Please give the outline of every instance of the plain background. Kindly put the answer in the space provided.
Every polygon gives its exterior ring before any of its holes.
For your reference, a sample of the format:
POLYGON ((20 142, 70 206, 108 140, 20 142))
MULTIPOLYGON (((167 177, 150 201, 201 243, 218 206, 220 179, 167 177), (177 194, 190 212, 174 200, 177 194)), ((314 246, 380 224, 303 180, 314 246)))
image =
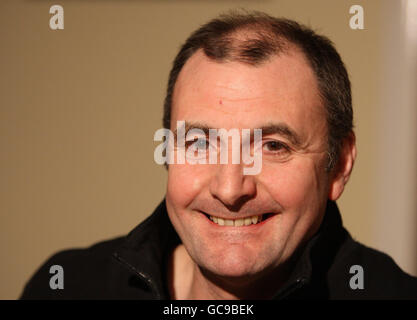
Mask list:
POLYGON ((82 1, 2 0, 0 4, 0 215, 0 299, 14 299, 19 296, 27 280, 49 255, 66 248, 88 246, 96 242, 125 234, 150 214, 164 196, 166 185, 166 170, 153 161, 154 148, 160 143, 152 141, 155 131, 162 126, 162 107, 169 69, 176 52, 191 31, 220 13, 235 8, 257 9, 276 16, 291 18, 308 25, 332 39, 346 64, 352 83, 358 157, 351 179, 339 203, 344 223, 355 239, 390 254, 404 270, 417 276, 416 193, 417 170, 415 97, 410 94, 417 68, 406 61, 414 61, 406 52, 415 52, 407 35, 407 1, 319 1, 269 0, 262 1, 122 0, 82 1), (349 29, 349 7, 355 4, 363 5, 365 15, 365 30, 349 29), (63 5, 65 29, 54 31, 49 28, 49 7, 55 4, 63 5))

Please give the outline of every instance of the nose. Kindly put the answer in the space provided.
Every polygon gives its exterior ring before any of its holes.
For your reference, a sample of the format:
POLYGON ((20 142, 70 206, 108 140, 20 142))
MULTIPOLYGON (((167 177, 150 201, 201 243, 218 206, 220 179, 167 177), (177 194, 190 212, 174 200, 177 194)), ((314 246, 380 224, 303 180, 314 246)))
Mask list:
POLYGON ((222 164, 218 166, 217 171, 210 184, 210 192, 212 196, 220 201, 231 211, 238 211, 241 206, 247 201, 256 196, 256 186, 255 177, 252 175, 244 175, 242 166, 238 164, 222 164))

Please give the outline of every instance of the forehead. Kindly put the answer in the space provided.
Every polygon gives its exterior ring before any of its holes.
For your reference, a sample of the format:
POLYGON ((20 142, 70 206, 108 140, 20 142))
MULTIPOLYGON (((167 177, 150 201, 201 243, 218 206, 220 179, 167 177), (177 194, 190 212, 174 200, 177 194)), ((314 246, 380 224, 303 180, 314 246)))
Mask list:
POLYGON ((311 122, 312 118, 324 119, 324 111, 320 97, 316 78, 304 55, 298 50, 293 50, 285 54, 274 56, 259 66, 254 66, 232 61, 219 63, 210 59, 200 50, 187 61, 180 73, 174 89, 172 108, 172 120, 187 120, 204 121, 217 127, 233 127, 230 122, 234 123, 235 127, 252 127, 261 126, 266 121, 279 121, 292 122, 294 126, 300 126, 306 122, 311 122))

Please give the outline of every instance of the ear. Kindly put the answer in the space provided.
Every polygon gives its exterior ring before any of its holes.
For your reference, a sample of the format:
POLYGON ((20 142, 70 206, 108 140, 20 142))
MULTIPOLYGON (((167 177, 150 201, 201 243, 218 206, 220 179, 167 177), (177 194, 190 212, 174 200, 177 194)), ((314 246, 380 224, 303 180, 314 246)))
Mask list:
POLYGON ((330 176, 330 181, 329 192, 328 196, 330 200, 337 200, 341 195, 343 193, 344 187, 348 181, 355 161, 357 152, 355 143, 356 139, 353 131, 351 131, 349 135, 344 139, 337 164, 332 170, 330 176))

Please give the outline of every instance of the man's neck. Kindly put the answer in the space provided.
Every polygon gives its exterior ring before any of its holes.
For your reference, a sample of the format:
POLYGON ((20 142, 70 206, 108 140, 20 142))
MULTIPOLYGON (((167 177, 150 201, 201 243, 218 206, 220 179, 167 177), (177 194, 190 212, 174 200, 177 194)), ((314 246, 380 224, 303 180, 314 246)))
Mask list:
POLYGON ((268 299, 273 295, 288 277, 288 273, 281 269, 280 272, 276 272, 257 281, 241 281, 244 279, 237 279, 234 281, 223 279, 202 270, 191 258, 183 245, 181 244, 174 249, 170 261, 168 271, 169 289, 171 298, 179 300, 224 300, 247 299, 268 299), (241 284, 246 282, 246 286, 241 284))

